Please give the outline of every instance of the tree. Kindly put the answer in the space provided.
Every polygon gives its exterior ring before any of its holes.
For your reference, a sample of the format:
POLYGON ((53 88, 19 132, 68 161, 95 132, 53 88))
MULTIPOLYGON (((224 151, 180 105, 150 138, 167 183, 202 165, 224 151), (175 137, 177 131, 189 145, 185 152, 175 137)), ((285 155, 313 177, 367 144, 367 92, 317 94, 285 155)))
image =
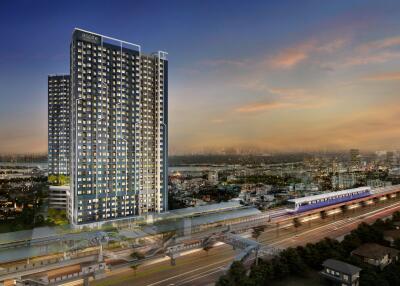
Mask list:
POLYGON ((67 215, 65 210, 51 209, 48 210, 48 214, 47 223, 50 225, 64 225, 68 224, 68 222, 67 215))
POLYGON ((280 260, 287 265, 288 268, 290 273, 295 275, 299 275, 301 276, 305 274, 307 267, 296 249, 292 248, 288 248, 280 253, 280 260))
POLYGON ((228 272, 229 275, 231 279, 235 284, 233 285, 243 285, 247 280, 246 270, 241 262, 237 261, 233 262, 228 272))
POLYGON ((131 265, 130 267, 134 272, 134 276, 136 276, 137 272, 138 267, 139 269, 140 264, 133 264, 135 265, 131 265))
POLYGON ((208 244, 204 246, 203 249, 205 251, 206 251, 208 257, 208 255, 209 250, 210 250, 214 247, 210 244, 208 244))
POLYGON ((246 270, 241 262, 237 261, 234 261, 228 271, 228 273, 220 277, 216 284, 216 286, 233 286, 246 285, 249 283, 249 279, 246 274, 246 270))
POLYGON ((392 216, 392 221, 400 221, 400 212, 398 211, 397 211, 393 213, 392 216))
POLYGON ((265 226, 260 226, 253 228, 252 236, 256 241, 258 238, 265 229, 265 226))
POLYGON ((57 176, 55 175, 49 175, 48 178, 48 182, 51 184, 56 184, 57 182, 57 176))
POLYGON ((393 243, 393 245, 396 249, 400 250, 400 239, 398 238, 399 239, 395 239, 393 243))
POLYGON ((131 253, 130 255, 132 258, 140 260, 145 258, 144 254, 134 251, 136 252, 131 253))
POLYGON ((48 177, 48 183, 52 184, 53 185, 65 185, 69 183, 69 177, 65 175, 59 174, 61 175, 57 175, 51 174, 48 177))
POLYGON ((347 213, 348 209, 346 205, 341 205, 343 206, 340 206, 341 211, 344 216, 346 213, 347 213))
POLYGON ((286 263, 286 262, 280 259, 280 256, 273 258, 272 261, 273 271, 275 278, 283 278, 289 275, 290 273, 289 267, 286 263))
POLYGON ((40 214, 36 216, 35 222, 35 226, 41 226, 45 224, 45 220, 43 216, 43 215, 40 214))
POLYGON ((234 286, 233 282, 232 282, 227 274, 220 276, 220 278, 218 280, 215 285, 218 286, 234 286))
POLYGON ((293 219, 293 224, 295 228, 296 232, 297 232, 298 227, 302 226, 301 225, 301 221, 300 223, 299 217, 298 219, 297 217, 293 219))
POLYGON ((273 265, 268 261, 264 261, 260 259, 260 261, 258 265, 253 264, 255 265, 252 266, 250 274, 249 279, 252 283, 252 285, 264 285, 268 282, 274 279, 274 272, 273 265))

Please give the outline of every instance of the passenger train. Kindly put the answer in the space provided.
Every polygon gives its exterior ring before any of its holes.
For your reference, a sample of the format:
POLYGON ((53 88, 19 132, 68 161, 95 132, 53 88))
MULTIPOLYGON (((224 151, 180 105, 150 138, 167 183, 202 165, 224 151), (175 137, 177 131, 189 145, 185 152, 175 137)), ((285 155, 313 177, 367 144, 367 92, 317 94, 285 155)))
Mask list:
POLYGON ((304 197, 293 199, 288 200, 289 204, 288 208, 286 210, 288 213, 293 214, 303 212, 310 210, 328 206, 357 199, 366 197, 370 196, 372 191, 370 187, 361 187, 357 188, 339 191, 333 192, 317 195, 304 197))

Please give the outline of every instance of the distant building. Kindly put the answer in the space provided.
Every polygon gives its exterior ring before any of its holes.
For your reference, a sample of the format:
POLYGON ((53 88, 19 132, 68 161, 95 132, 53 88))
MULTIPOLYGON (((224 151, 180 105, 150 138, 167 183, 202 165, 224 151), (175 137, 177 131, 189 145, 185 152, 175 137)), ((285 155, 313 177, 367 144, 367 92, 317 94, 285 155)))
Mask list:
POLYGON ((400 251, 392 248, 373 243, 367 243, 362 245, 353 251, 352 250, 351 255, 356 256, 360 258, 365 262, 378 267, 382 269, 391 263, 398 260, 398 256, 400 251))
POLYGON ((208 176, 208 181, 213 184, 217 184, 218 182, 218 171, 209 171, 208 176))
POLYGON ((389 150, 386 154, 386 163, 390 166, 394 165, 396 163, 395 160, 394 152, 390 151, 389 150))
POLYGON ((297 183, 295 184, 294 185, 294 191, 299 192, 318 192, 319 190, 319 186, 313 183, 306 184, 304 183, 297 183))
POLYGON ((322 266, 325 268, 320 272, 321 276, 333 282, 333 285, 348 286, 359 286, 359 280, 361 268, 355 266, 338 260, 332 259, 328 259, 323 262, 322 266))
POLYGON ((345 189, 352 188, 357 182, 357 177, 355 173, 339 173, 339 174, 332 176, 331 180, 332 186, 335 189, 345 189))
POLYGON ((69 170, 70 130, 69 120, 70 120, 70 75, 55 75, 48 77, 48 173, 51 175, 69 175, 69 170))
POLYGON ((370 179, 372 180, 367 180, 367 186, 369 186, 373 188, 376 188, 390 186, 393 184, 389 181, 382 181, 378 179, 370 179))
POLYGON ((358 149, 351 149, 350 152, 350 162, 352 166, 358 166, 360 163, 360 153, 358 149))

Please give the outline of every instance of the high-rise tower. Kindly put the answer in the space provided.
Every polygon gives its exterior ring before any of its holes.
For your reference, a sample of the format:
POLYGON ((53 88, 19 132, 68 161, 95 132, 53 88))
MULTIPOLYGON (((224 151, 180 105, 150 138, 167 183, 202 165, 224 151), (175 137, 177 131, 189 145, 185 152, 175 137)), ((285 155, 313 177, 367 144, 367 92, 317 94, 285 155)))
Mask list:
POLYGON ((70 156, 69 152, 70 142, 70 127, 69 123, 70 117, 70 75, 50 75, 48 78, 48 171, 50 175, 69 175, 69 162, 70 156))
POLYGON ((73 224, 83 224, 113 220, 145 214, 164 212, 167 208, 167 174, 168 90, 168 64, 165 52, 159 52, 149 55, 142 55, 140 46, 130 43, 79 29, 74 29, 70 50, 71 54, 71 150, 71 193, 70 216, 73 224))

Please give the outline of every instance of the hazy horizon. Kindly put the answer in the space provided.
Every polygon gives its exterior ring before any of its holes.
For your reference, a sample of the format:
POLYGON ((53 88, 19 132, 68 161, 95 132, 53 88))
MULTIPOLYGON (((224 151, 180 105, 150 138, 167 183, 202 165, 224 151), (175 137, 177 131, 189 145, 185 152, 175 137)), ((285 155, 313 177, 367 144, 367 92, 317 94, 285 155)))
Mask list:
POLYGON ((165 49, 169 54, 169 155, 214 152, 229 148, 257 149, 267 152, 312 152, 318 150, 347 150, 355 147, 363 151, 390 150, 400 149, 400 67, 400 1, 361 1, 323 1, 266 1, 259 3, 246 3, 242 1, 184 1, 133 3, 129 1, 111 2, 39 2, 33 1, 5 2, 0 5, 0 29, 7 44, 0 47, 0 153, 47 153, 47 74, 69 73, 69 42, 73 28, 77 27, 140 44, 145 52, 165 49))

